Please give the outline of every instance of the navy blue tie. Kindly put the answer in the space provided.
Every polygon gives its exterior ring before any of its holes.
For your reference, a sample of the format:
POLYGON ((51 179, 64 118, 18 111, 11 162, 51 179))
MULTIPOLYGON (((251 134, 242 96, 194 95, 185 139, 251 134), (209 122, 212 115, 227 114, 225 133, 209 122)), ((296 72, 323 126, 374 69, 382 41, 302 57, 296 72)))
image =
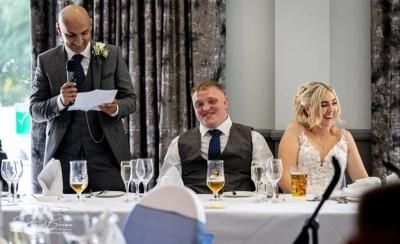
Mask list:
POLYGON ((217 129, 212 129, 214 130, 209 130, 208 133, 212 136, 210 142, 209 141, 208 158, 210 160, 217 159, 221 159, 220 140, 221 131, 217 129))
POLYGON ((78 87, 80 87, 83 83, 85 80, 85 74, 83 68, 81 64, 81 62, 84 56, 80 54, 77 54, 72 57, 72 60, 74 60, 75 64, 74 78, 76 82, 78 87))

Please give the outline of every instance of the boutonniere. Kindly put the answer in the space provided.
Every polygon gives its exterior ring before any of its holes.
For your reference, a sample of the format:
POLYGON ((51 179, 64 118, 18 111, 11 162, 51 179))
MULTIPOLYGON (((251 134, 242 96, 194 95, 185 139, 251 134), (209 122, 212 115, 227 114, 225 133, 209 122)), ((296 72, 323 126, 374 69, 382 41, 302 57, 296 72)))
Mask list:
POLYGON ((105 44, 101 42, 95 42, 95 44, 93 46, 92 52, 94 56, 104 58, 104 59, 107 58, 109 50, 110 49, 106 48, 105 44))

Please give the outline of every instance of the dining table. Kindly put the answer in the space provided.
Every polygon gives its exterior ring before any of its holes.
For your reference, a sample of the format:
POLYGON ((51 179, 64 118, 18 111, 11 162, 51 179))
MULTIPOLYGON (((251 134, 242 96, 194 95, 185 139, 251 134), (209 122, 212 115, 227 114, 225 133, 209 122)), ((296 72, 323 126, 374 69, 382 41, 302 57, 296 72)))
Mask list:
MULTIPOLYGON (((305 222, 312 214, 319 203, 318 201, 310 201, 305 197, 296 197, 286 194, 280 194, 281 202, 274 203, 269 199, 260 202, 250 191, 245 194, 223 194, 221 198, 222 207, 216 208, 209 208, 212 195, 204 194, 197 195, 203 204, 206 216, 206 222, 205 231, 214 236, 213 244, 251 244, 268 243, 272 244, 293 243, 303 227, 305 222)), ((76 200, 76 195, 66 194, 58 198, 52 198, 39 195, 26 195, 18 202, 14 204, 9 204, 3 198, 1 206, 3 228, 3 235, 8 238, 9 232, 9 223, 20 218, 21 214, 31 208, 44 207, 51 210, 52 216, 50 220, 45 223, 49 228, 54 243, 62 243, 62 236, 65 229, 62 222, 62 216, 69 214, 86 214, 90 216, 98 216, 106 211, 113 213, 118 217, 118 226, 122 228, 126 217, 135 206, 138 201, 125 201, 128 197, 133 200, 134 196, 131 192, 128 196, 122 193, 117 195, 82 197, 81 201, 76 200)), ((344 244, 356 229, 356 221, 358 201, 351 201, 341 202, 334 200, 327 200, 320 210, 317 218, 319 225, 317 232, 320 243, 329 244, 344 244)))

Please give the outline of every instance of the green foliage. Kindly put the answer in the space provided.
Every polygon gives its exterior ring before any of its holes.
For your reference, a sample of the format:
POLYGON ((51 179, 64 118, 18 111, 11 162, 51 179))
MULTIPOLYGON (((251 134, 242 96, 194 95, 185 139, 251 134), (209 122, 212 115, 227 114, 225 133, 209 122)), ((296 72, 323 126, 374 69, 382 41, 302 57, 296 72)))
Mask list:
POLYGON ((0 106, 10 106, 17 102, 24 102, 28 97, 30 93, 31 62, 30 33, 30 14, 29 1, 25 0, 0 0, 1 7, 0 10, 0 92, 0 106))

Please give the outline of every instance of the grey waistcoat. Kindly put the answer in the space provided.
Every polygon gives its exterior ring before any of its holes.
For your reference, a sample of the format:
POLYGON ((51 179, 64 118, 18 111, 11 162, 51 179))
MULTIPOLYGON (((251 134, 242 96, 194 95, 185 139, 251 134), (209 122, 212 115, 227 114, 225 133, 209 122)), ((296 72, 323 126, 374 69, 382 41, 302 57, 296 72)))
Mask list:
MULTIPOLYGON (((253 191, 255 187, 251 179, 251 169, 252 153, 253 149, 252 145, 251 128, 240 124, 233 123, 230 132, 227 144, 222 154, 222 159, 224 161, 225 184, 223 191, 241 190, 248 191, 253 191)), ((182 169, 182 178, 185 185, 198 193, 211 193, 206 183, 207 167, 207 160, 201 157, 201 136, 198 128, 196 128, 186 132, 179 137, 178 142, 179 156, 180 154, 182 169)))

